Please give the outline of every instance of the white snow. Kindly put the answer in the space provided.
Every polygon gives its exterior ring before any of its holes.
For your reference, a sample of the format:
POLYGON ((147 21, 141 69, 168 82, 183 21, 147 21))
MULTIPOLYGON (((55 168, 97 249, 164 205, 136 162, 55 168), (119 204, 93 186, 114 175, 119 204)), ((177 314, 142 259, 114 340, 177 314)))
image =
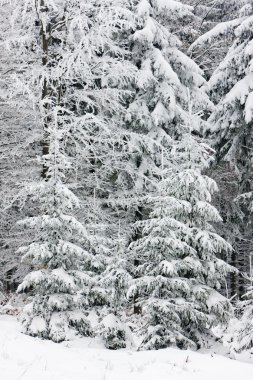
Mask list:
POLYGON ((149 380, 153 379, 170 380, 253 380, 253 363, 246 363, 229 359, 211 352, 199 353, 188 351, 182 351, 174 349, 167 349, 158 351, 136 352, 128 350, 112 351, 106 350, 100 341, 92 338, 84 338, 58 344, 34 338, 21 334, 19 325, 15 317, 3 315, 0 318, 0 380, 149 380))

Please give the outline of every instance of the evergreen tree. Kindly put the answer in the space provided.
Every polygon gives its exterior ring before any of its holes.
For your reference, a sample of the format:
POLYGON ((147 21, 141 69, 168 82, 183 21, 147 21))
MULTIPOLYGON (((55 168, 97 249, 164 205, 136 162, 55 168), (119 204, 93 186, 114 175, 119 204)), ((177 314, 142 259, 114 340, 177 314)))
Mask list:
POLYGON ((101 241, 90 227, 94 214, 86 219, 86 227, 75 218, 74 210, 78 205, 78 199, 72 192, 75 170, 79 170, 78 159, 81 158, 87 177, 86 197, 90 197, 88 190, 96 188, 98 175, 94 178, 94 167, 101 172, 108 169, 102 157, 109 152, 113 142, 114 123, 110 126, 109 117, 122 110, 121 101, 124 94, 124 85, 134 73, 129 64, 118 59, 124 52, 117 42, 118 30, 123 29, 128 12, 124 1, 77 1, 73 0, 60 2, 42 0, 20 3, 13 0, 12 22, 15 26, 7 42, 10 48, 15 49, 18 63, 24 62, 24 67, 18 75, 12 76, 13 94, 21 99, 24 108, 28 101, 32 103, 36 115, 41 137, 41 151, 40 155, 41 175, 33 185, 26 187, 29 198, 39 206, 35 216, 26 218, 20 225, 35 230, 35 236, 32 243, 20 249, 24 256, 24 261, 28 260, 33 265, 34 271, 27 275, 18 290, 32 292, 34 300, 26 309, 23 319, 24 332, 61 342, 73 333, 92 334, 91 328, 85 316, 91 306, 96 307, 110 304, 108 293, 97 284, 101 272, 106 268, 108 247, 102 246, 101 241))
MULTIPOLYGON (((137 279, 129 294, 143 309, 145 323, 143 330, 147 329, 141 348, 161 348, 173 344, 183 347, 194 345, 201 345, 201 334, 206 330, 210 330, 215 321, 226 322, 229 302, 211 288, 219 288, 224 281, 229 267, 222 261, 216 258, 215 254, 230 248, 225 241, 215 234, 209 222, 220 221, 217 211, 207 204, 215 187, 213 182, 200 174, 202 152, 198 143, 191 147, 188 153, 186 148, 192 136, 186 133, 190 116, 192 132, 199 133, 207 127, 201 118, 212 106, 200 87, 204 84, 201 70, 180 51, 180 42, 173 31, 183 19, 192 18, 191 8, 176 1, 173 8, 171 4, 158 1, 152 4, 146 1, 141 1, 137 9, 140 20, 140 27, 133 36, 135 57, 141 52, 137 65, 140 69, 137 94, 130 108, 130 126, 136 128, 143 133, 142 144, 146 143, 144 128, 148 128, 146 134, 149 138, 150 144, 139 150, 139 171, 141 179, 152 175, 154 182, 162 176, 163 180, 158 182, 160 197, 149 197, 151 212, 149 219, 134 223, 137 239, 130 244, 129 259, 133 266, 130 270, 137 279), (191 215, 198 206, 202 224, 191 215), (216 277, 215 271, 210 271, 210 278, 207 273, 216 266, 220 268, 220 274, 216 277), (189 283, 204 291, 194 294, 189 283), (206 260, 207 266, 198 266, 198 261, 202 264, 206 260), (200 212, 203 206, 206 212, 200 212), (214 302, 208 302, 209 296, 214 302), (185 303, 186 298, 192 301, 185 303), (190 167, 185 169, 188 162, 190 167), (191 105, 188 110, 189 100, 191 105)), ((141 203, 147 205, 145 196, 141 203)))
POLYGON ((148 220, 136 222, 134 227, 141 230, 143 236, 129 246, 129 256, 138 258, 139 264, 135 271, 137 277, 129 292, 130 297, 136 297, 143 310, 143 319, 141 329, 144 335, 141 349, 158 349, 173 345, 183 348, 190 347, 194 348, 202 346, 212 327, 218 324, 226 324, 229 318, 231 310, 228 300, 218 292, 225 280, 227 273, 232 269, 223 261, 215 256, 222 251, 229 252, 230 246, 213 230, 212 223, 220 220, 219 212, 210 203, 212 193, 217 190, 215 182, 201 173, 202 165, 207 165, 210 149, 190 133, 186 133, 181 140, 175 143, 174 150, 175 155, 181 163, 178 168, 164 169, 163 178, 159 184, 159 195, 150 197, 146 200, 150 205, 151 210, 148 220))
POLYGON ((63 111, 59 108, 55 113, 52 127, 48 127, 47 131, 50 138, 47 155, 43 155, 44 164, 47 169, 46 180, 31 187, 31 193, 34 199, 39 199, 40 209, 40 215, 24 219, 20 224, 36 230, 36 241, 32 242, 29 246, 20 248, 23 255, 23 260, 27 259, 32 262, 35 270, 27 275, 18 289, 19 292, 30 290, 34 296, 32 303, 25 307, 24 314, 22 318, 23 331, 28 334, 45 338, 58 342, 70 338, 71 330, 86 335, 91 335, 91 328, 83 312, 89 303, 90 288, 94 288, 95 282, 91 274, 102 266, 92 254, 91 249, 92 245, 86 230, 70 213, 78 204, 78 200, 63 182, 65 173, 69 168, 64 151, 58 141, 64 141, 64 130, 59 127, 64 125, 65 119, 61 120, 59 113, 63 111))
MULTIPOLYGON (((115 167, 119 169, 115 174, 119 200, 124 208, 129 204, 138 211, 138 196, 144 192, 154 191, 159 173, 160 162, 157 153, 164 149, 164 162, 170 161, 171 134, 177 135, 178 131, 176 126, 186 117, 184 112, 187 103, 189 87, 197 99, 202 102, 201 111, 212 106, 205 94, 199 87, 205 82, 200 69, 180 51, 181 43, 174 32, 179 26, 184 25, 192 17, 191 8, 184 5, 179 2, 174 2, 170 5, 160 1, 151 2, 147 0, 134 1, 132 9, 136 17, 127 34, 128 42, 126 48, 130 50, 129 56, 136 68, 135 82, 128 87, 132 92, 126 102, 128 106, 122 127, 119 131, 119 160, 115 162, 115 167), (169 125, 169 121, 173 121, 174 131, 169 125), (128 198, 127 202, 124 198, 128 198)), ((197 116, 200 126, 202 122, 201 118, 197 116)), ((196 113, 200 103, 196 102, 196 113)))
MULTIPOLYGON (((128 184, 128 198, 131 197, 129 203, 135 212, 132 216, 132 221, 145 219, 148 213, 143 194, 156 194, 159 179, 161 175, 161 167, 168 168, 174 167, 177 163, 172 152, 174 140, 180 139, 183 131, 182 125, 186 124, 188 120, 188 105, 189 93, 193 100, 194 126, 198 134, 203 128, 204 122, 201 116, 213 106, 200 86, 205 83, 202 72, 196 64, 181 51, 182 45, 175 31, 186 25, 189 20, 193 19, 192 8, 179 2, 167 3, 160 1, 153 2, 142 0, 135 3, 135 11, 136 17, 135 30, 130 39, 132 56, 133 61, 138 70, 134 92, 134 96, 129 105, 125 119, 126 138, 128 145, 126 160, 127 178, 121 182, 128 184)), ((129 240, 137 240, 140 236, 137 231, 129 240)), ((137 257, 134 261, 138 264, 137 257)), ((135 312, 139 311, 135 307, 135 312)))
POLYGON ((159 152, 163 151, 163 163, 166 167, 171 164, 171 146, 174 139, 181 135, 180 124, 186 124, 189 92, 194 99, 195 127, 201 130, 202 119, 197 113, 211 108, 211 104, 204 92, 200 88, 205 82, 198 66, 181 51, 182 45, 175 32, 180 27, 185 25, 189 19, 193 18, 191 8, 179 2, 175 2, 171 5, 161 1, 150 2, 146 0, 136 2, 136 13, 137 17, 135 31, 131 38, 131 46, 134 62, 139 70, 136 82, 135 96, 128 108, 126 119, 126 126, 133 141, 131 153, 132 159, 131 164, 137 167, 138 178, 136 186, 142 194, 145 189, 154 188, 156 179, 159 175, 159 169, 161 162, 159 152), (197 119, 199 124, 197 127, 197 119))

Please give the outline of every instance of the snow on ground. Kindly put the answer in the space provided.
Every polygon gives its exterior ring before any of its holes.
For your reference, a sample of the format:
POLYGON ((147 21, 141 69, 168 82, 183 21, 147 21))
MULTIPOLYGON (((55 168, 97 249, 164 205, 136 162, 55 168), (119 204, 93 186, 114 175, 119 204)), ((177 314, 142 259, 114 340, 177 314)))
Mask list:
POLYGON ((234 360, 208 352, 202 353, 172 349, 144 352, 135 352, 127 350, 111 351, 105 349, 100 341, 89 338, 84 338, 58 344, 23 335, 19 330, 19 325, 15 317, 7 316, 0 316, 0 380, 152 380, 253 380, 253 363, 247 363, 234 360))

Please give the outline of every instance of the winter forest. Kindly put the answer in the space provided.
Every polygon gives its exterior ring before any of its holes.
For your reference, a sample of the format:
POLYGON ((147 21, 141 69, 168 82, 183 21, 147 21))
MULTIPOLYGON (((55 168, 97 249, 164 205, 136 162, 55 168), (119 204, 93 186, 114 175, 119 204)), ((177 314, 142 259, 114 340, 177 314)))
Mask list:
POLYGON ((144 351, 172 348, 196 351, 208 346, 213 339, 225 340, 230 352, 239 353, 253 350, 253 128, 253 4, 252 0, 0 0, 0 314, 18 314, 19 328, 25 335, 59 343, 82 337, 100 338, 107 349, 116 350, 133 346, 135 350, 144 351), (219 330, 219 339, 214 333, 219 330))

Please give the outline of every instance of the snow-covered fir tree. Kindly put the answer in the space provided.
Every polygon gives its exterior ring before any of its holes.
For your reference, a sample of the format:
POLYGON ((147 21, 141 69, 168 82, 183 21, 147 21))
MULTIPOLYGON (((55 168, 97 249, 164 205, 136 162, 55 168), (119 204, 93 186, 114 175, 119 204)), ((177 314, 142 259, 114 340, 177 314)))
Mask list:
POLYGON ((197 347, 202 345, 203 334, 210 332, 211 327, 217 323, 227 323, 230 307, 228 300, 217 292, 225 281, 226 275, 232 269, 223 261, 218 259, 216 255, 223 251, 228 252, 231 247, 213 230, 212 223, 221 220, 218 211, 210 205, 212 193, 218 189, 215 182, 206 176, 202 175, 202 170, 209 166, 211 149, 201 139, 194 135, 200 128, 199 116, 196 112, 196 105, 205 109, 206 103, 202 103, 196 94, 200 95, 197 85, 187 88, 183 79, 181 84, 185 97, 184 110, 178 104, 174 118, 179 117, 176 127, 172 119, 167 125, 168 131, 172 131, 171 138, 171 144, 169 152, 170 162, 164 161, 164 149, 160 153, 161 171, 161 179, 158 184, 158 195, 144 199, 151 209, 148 220, 136 222, 134 228, 140 231, 141 237, 130 244, 129 255, 133 262, 137 260, 138 264, 132 269, 137 278, 129 293, 129 298, 134 297, 142 308, 145 321, 141 328, 146 331, 141 347, 150 349, 166 347, 173 344, 182 347, 193 346, 197 347))
POLYGON ((40 207, 40 215, 27 218, 20 222, 20 225, 34 229, 36 234, 35 241, 25 247, 20 248, 24 260, 30 260, 35 269, 26 276, 18 289, 19 292, 26 291, 32 291, 34 301, 25 307, 24 314, 22 318, 23 330, 27 334, 46 338, 58 342, 71 337, 71 333, 79 333, 83 335, 88 335, 92 334, 90 325, 83 311, 89 304, 90 289, 94 289, 95 281, 90 273, 101 269, 101 265, 92 253, 92 245, 85 229, 72 214, 74 208, 78 206, 78 200, 63 182, 69 165, 64 154, 64 126, 66 120, 58 115, 64 110, 55 108, 52 117, 52 124, 47 123, 47 132, 50 139, 48 146, 48 154, 43 156, 46 179, 40 183, 32 186, 31 191, 34 200, 38 198, 40 207))
POLYGON ((125 1, 35 1, 28 0, 22 3, 13 0, 11 19, 13 26, 12 32, 6 42, 8 47, 16 52, 17 62, 23 65, 22 70, 11 77, 10 92, 12 96, 19 97, 23 108, 30 102, 36 115, 41 137, 41 178, 31 186, 27 186, 27 196, 38 205, 38 214, 27 218, 19 225, 35 229, 35 235, 32 243, 20 249, 24 254, 24 261, 29 260, 34 268, 19 287, 19 291, 31 291, 35 300, 26 308, 23 320, 24 331, 29 334, 60 341, 69 337, 72 333, 92 334, 89 324, 83 314, 91 305, 95 307, 110 304, 109 293, 94 284, 99 281, 99 274, 106 268, 108 247, 103 247, 99 238, 90 230, 91 218, 87 221, 86 228, 76 219, 74 210, 78 205, 78 200, 69 187, 75 188, 74 175, 79 169, 78 158, 82 160, 82 169, 86 164, 85 171, 88 186, 84 189, 89 199, 91 187, 104 191, 101 187, 101 176, 94 177, 94 167, 101 172, 108 170, 101 157, 106 156, 110 150, 113 139, 110 117, 121 110, 121 103, 124 92, 123 87, 130 79, 134 72, 126 62, 119 60, 125 53, 117 43, 117 35, 125 23, 128 12, 125 1))
POLYGON ((159 153, 163 150, 163 164, 166 168, 171 165, 171 147, 173 143, 173 139, 177 139, 181 134, 181 124, 185 124, 187 120, 188 99, 189 91, 194 100, 195 128, 200 131, 203 127, 202 114, 210 110, 212 105, 205 93, 201 88, 205 81, 198 66, 181 51, 182 44, 176 34, 176 30, 194 16, 191 12, 192 8, 179 2, 168 3, 161 1, 150 2, 146 0, 136 2, 136 19, 135 30, 130 40, 133 60, 138 70, 134 98, 129 105, 126 116, 126 129, 129 134, 129 147, 128 151, 131 155, 128 164, 132 170, 136 192, 143 195, 143 191, 151 191, 155 189, 156 180, 159 176, 159 172, 161 165, 161 157, 159 153))
MULTIPOLYGON (((129 146, 127 150, 128 154, 126 167, 128 171, 130 180, 122 181, 128 183, 132 193, 132 197, 129 202, 130 208, 135 210, 134 220, 140 220, 145 218, 148 212, 143 195, 157 193, 157 182, 161 176, 161 166, 168 168, 176 164, 174 154, 172 154, 173 142, 182 136, 182 126, 188 122, 188 106, 189 92, 194 102, 194 127, 197 132, 204 128, 204 122, 201 117, 213 107, 201 87, 205 83, 202 72, 196 64, 181 51, 182 44, 177 36, 176 31, 194 17, 192 13, 192 8, 179 2, 170 3, 159 1, 152 2, 145 0, 136 2, 135 12, 136 16, 135 31, 130 39, 133 61, 138 69, 135 88, 135 95, 128 107, 125 119, 126 137, 129 146)), ((133 233, 132 240, 138 239, 139 233, 133 233)), ((130 193, 128 188, 128 198, 130 193)))
POLYGON ((141 329, 144 335, 141 349, 158 349, 173 345, 183 348, 191 347, 195 348, 202 346, 212 327, 218 324, 226 324, 230 316, 231 308, 228 300, 218 292, 225 281, 226 275, 232 269, 223 261, 215 256, 222 251, 228 252, 231 247, 213 230, 212 223, 220 220, 219 212, 210 204, 212 193, 217 190, 215 182, 207 176, 201 174, 201 170, 207 163, 210 152, 210 148, 190 134, 185 134, 180 142, 176 143, 174 147, 175 156, 182 161, 178 169, 164 169, 163 178, 159 184, 159 194, 153 197, 149 197, 145 200, 150 206, 151 211, 148 220, 137 222, 134 227, 141 230, 143 236, 129 246, 129 256, 138 258, 139 264, 135 271, 137 278, 129 291, 129 297, 136 297, 143 310, 143 317, 141 329))
MULTIPOLYGON (((218 103, 217 109, 210 120, 217 135, 217 142, 220 146, 219 155, 224 157, 228 160, 235 160, 239 154, 241 160, 242 156, 239 152, 247 149, 247 145, 249 141, 248 131, 252 116, 250 103, 251 83, 250 79, 251 73, 250 61, 252 52, 250 47, 252 40, 251 26, 253 10, 252 9, 253 4, 249 0, 246 5, 241 9, 240 18, 236 19, 237 26, 234 30, 234 41, 225 58, 212 76, 208 84, 208 88, 215 102, 218 103), (245 137, 248 140, 245 146, 245 137)), ((240 163, 237 164, 240 169, 240 163)), ((246 168, 243 168, 244 174, 246 168)))

